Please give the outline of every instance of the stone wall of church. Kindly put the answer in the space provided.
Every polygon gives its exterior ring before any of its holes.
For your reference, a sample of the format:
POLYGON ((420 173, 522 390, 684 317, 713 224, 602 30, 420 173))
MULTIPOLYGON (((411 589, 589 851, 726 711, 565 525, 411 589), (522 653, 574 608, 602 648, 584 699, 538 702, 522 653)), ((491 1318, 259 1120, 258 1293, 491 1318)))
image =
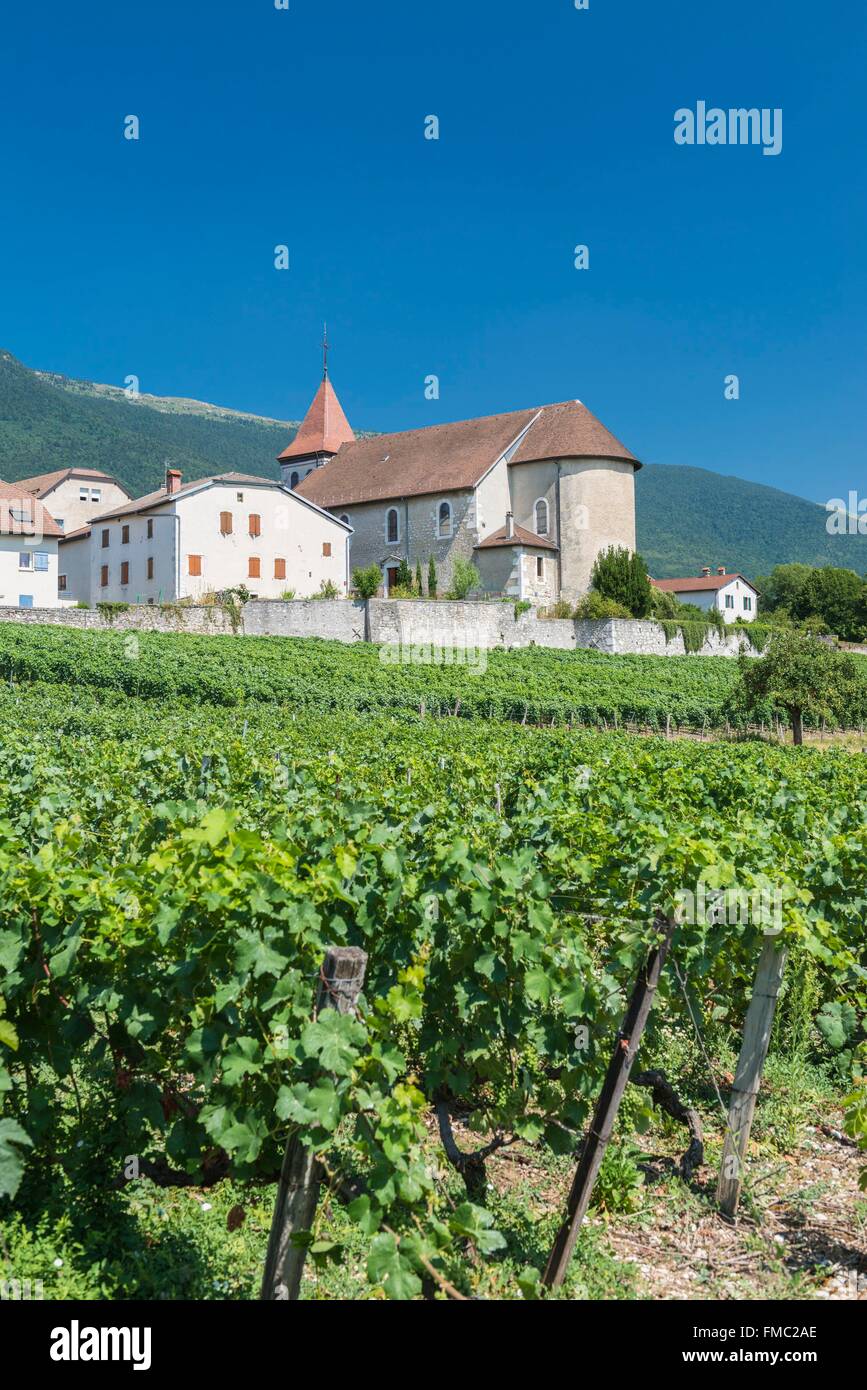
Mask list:
POLYGON ((406 558, 413 572, 417 561, 421 563, 425 588, 429 558, 433 556, 437 569, 439 594, 445 593, 450 584, 453 561, 458 554, 472 563, 474 556, 476 517, 474 493, 468 490, 406 499, 400 501, 357 504, 334 510, 339 516, 347 516, 354 529, 350 547, 350 570, 376 564, 384 571, 386 566, 406 558), (452 507, 452 535, 442 539, 438 533, 439 503, 447 501, 452 507), (388 543, 386 537, 386 516, 392 506, 399 512, 399 539, 397 543, 388 543))

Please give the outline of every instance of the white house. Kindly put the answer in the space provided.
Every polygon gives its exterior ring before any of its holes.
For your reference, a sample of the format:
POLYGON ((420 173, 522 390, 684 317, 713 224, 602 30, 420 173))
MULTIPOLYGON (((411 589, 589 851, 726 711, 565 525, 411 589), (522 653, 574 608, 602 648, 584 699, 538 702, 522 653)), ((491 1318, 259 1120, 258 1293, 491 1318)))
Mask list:
POLYGON ((62 533, 55 520, 39 500, 31 493, 23 490, 20 484, 0 483, 0 606, 58 607, 58 539, 62 533))
POLYGON ((15 486, 33 494, 48 507, 59 528, 67 533, 86 525, 94 514, 125 503, 131 497, 126 488, 110 475, 95 469, 71 467, 19 480, 15 486))
POLYGON ((703 569, 701 576, 663 580, 651 580, 652 584, 661 591, 672 593, 679 601, 694 605, 704 610, 718 610, 726 622, 756 620, 758 604, 758 590, 740 573, 727 574, 725 567, 719 566, 715 575, 708 566, 703 569))
POLYGON ((348 543, 352 528, 278 482, 239 473, 228 473, 183 484, 179 470, 169 469, 162 489, 94 516, 89 527, 61 541, 60 596, 68 601, 154 603, 201 597, 206 593, 244 586, 257 598, 278 598, 289 592, 299 598, 312 596, 330 582, 341 596, 348 590, 348 543))

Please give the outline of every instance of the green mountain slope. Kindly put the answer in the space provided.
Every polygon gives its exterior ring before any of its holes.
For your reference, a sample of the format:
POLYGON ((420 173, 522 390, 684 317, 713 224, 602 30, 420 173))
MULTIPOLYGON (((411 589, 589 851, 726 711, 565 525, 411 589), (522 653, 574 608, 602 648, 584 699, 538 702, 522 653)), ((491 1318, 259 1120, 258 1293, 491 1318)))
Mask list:
POLYGON ((101 469, 118 477, 136 497, 154 489, 163 481, 166 464, 180 468, 187 481, 218 472, 237 471, 274 478, 278 476, 276 457, 294 435, 297 424, 268 420, 190 401, 146 397, 130 400, 122 390, 31 371, 6 352, 0 351, 0 476, 9 482, 67 466, 85 466, 101 469))
MULTIPOLYGON (((0 351, 0 478, 11 481, 70 465, 100 468, 117 476, 135 497, 160 486, 167 464, 181 469, 186 480, 231 470, 277 478, 276 457, 294 435, 297 424, 267 419, 191 400, 145 396, 131 401, 121 389, 30 370, 7 352, 0 351)), ((797 562, 845 566, 867 574, 867 537, 830 537, 825 530, 826 511, 812 502, 775 489, 693 467, 650 465, 637 474, 638 547, 656 578, 699 573, 703 565, 723 565, 751 576, 766 574, 776 563, 797 562)))
POLYGON ((654 577, 663 578, 700 574, 702 567, 723 565, 751 577, 767 574, 774 565, 793 562, 850 568, 861 574, 867 573, 867 536, 830 536, 826 530, 827 512, 819 505, 777 489, 693 467, 651 464, 638 472, 636 479, 638 547, 654 577))

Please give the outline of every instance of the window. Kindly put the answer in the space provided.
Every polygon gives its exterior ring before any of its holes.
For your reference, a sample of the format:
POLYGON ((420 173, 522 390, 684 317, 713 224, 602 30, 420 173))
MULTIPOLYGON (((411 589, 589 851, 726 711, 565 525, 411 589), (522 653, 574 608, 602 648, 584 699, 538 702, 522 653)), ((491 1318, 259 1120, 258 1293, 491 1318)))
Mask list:
POLYGON ((730 594, 726 594, 724 597, 726 609, 734 609, 734 595, 730 594))
POLYGON ((745 611, 752 611, 752 598, 745 595, 743 599, 743 606, 745 611))
POLYGON ((202 559, 201 555, 190 554, 188 557, 188 575, 194 577, 200 577, 202 573, 202 559))
POLYGON ((540 580, 544 579, 544 562, 543 557, 540 556, 536 558, 536 578, 540 580))
POLYGON ((34 569, 38 572, 47 572, 49 569, 49 554, 46 552, 37 552, 34 553, 34 569))
POLYGON ((252 537, 259 537, 261 534, 261 516, 252 512, 249 516, 249 535, 252 537))
POLYGON ((10 514, 13 522, 22 523, 30 523, 33 519, 31 511, 29 507, 20 507, 10 506, 10 514))
POLYGON ((101 548, 108 548, 109 546, 110 533, 109 529, 103 529, 101 533, 101 548))
POLYGON ((253 578, 260 578, 260 558, 257 556, 250 556, 248 563, 248 577, 253 578))
POLYGON ((290 483, 289 485, 292 490, 297 487, 299 480, 299 475, 297 471, 293 471, 290 477, 290 483))
POLYGON ((33 554, 29 551, 19 552, 19 570, 25 570, 30 571, 33 567, 33 554))
POLYGON ((146 564, 146 576, 148 580, 152 580, 154 576, 154 561, 153 557, 148 557, 146 564))
POLYGON ((232 512, 220 512, 220 530, 222 535, 230 535, 233 531, 233 521, 232 512))
POLYGON ((340 516, 339 520, 348 526, 350 523, 350 519, 348 514, 344 514, 340 516))
POLYGON ((128 524, 122 526, 122 544, 129 544, 130 536, 130 528, 128 524))
POLYGON ((106 564, 101 567, 100 578, 100 585, 104 588, 108 586, 109 580, 109 568, 106 564))
POLYGON ((244 499, 244 492, 236 492, 236 499, 238 503, 243 503, 244 499))
POLYGON ((102 497, 101 489, 97 488, 91 490, 90 497, 91 502, 97 503, 101 501, 101 495, 102 497))
POLYGON ((120 582, 123 587, 129 584, 129 562, 124 560, 121 564, 120 582))
POLYGON ((59 592, 63 592, 67 590, 67 576, 62 574, 58 576, 58 588, 59 592))
POLYGON ((536 501, 534 510, 535 518, 535 530, 537 535, 545 537, 549 534, 549 513, 548 504, 545 499, 540 499, 536 501))
POLYGON ((19 602, 18 606, 26 608, 32 608, 34 603, 33 599, 33 595, 25 594, 19 594, 19 602))
POLYGON ((148 519, 147 524, 147 539, 152 539, 154 534, 154 524, 153 519, 148 519))
POLYGON ((274 562, 274 579, 286 580, 286 559, 277 557, 274 562))
POLYGON ((386 516, 386 539, 387 543, 394 544, 398 542, 400 538, 399 529, 399 518, 397 510, 393 508, 387 511, 386 516))
POLYGON ((322 553, 324 557, 331 557, 332 551, 332 547, 330 542, 323 542, 322 553))
POLYGON ((438 537, 442 539, 451 537, 452 533, 452 514, 451 503, 444 501, 440 503, 438 511, 438 537))
POLYGON ((79 500, 85 503, 89 501, 89 489, 86 487, 80 487, 79 494, 79 500))

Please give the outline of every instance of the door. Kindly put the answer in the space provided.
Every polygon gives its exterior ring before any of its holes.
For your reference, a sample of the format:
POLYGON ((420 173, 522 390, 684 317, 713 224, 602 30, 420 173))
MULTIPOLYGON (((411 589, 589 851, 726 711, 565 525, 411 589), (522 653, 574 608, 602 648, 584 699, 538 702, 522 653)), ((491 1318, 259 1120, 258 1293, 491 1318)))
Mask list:
POLYGON ((399 565, 388 565, 385 572, 386 582, 385 588, 386 596, 390 595, 397 582, 399 571, 399 565))

